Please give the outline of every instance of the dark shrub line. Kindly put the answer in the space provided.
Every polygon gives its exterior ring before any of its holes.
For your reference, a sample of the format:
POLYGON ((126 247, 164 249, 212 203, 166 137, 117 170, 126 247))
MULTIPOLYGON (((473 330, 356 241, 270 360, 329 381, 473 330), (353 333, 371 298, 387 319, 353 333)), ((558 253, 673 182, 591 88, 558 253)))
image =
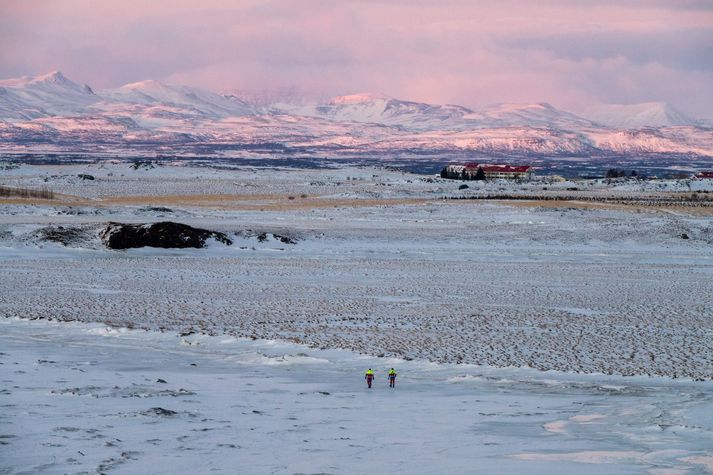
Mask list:
POLYGON ((565 195, 526 195, 501 193, 503 194, 494 194, 463 196, 450 196, 442 198, 448 200, 511 200, 534 201, 576 201, 599 202, 618 204, 625 204, 655 206, 675 205, 692 206, 709 206, 713 205, 713 198, 694 193, 689 195, 662 198, 608 197, 565 195))
POLYGON ((52 200, 54 199, 54 194, 52 191, 45 187, 41 189, 19 188, 0 186, 0 197, 9 197, 32 198, 36 198, 52 200))

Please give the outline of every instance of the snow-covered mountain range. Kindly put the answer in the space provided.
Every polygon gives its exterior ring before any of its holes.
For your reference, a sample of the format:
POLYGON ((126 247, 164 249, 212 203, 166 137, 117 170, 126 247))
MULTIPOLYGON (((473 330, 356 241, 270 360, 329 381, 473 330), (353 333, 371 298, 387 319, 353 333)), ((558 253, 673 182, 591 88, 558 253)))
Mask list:
POLYGON ((263 106, 252 105, 233 95, 222 95, 193 87, 170 85, 150 80, 128 84, 119 88, 99 91, 72 81, 58 71, 43 76, 0 81, 0 152, 65 151, 97 151, 122 153, 127 150, 230 156, 240 156, 249 153, 282 153, 317 154, 321 156, 374 153, 405 154, 464 152, 512 155, 561 156, 594 156, 658 154, 713 156, 713 129, 701 125, 666 104, 611 105, 594 108, 580 116, 560 110, 547 103, 521 104, 497 104, 475 110, 456 105, 437 105, 401 100, 381 95, 361 94, 337 97, 323 103, 311 104, 276 103, 263 106))

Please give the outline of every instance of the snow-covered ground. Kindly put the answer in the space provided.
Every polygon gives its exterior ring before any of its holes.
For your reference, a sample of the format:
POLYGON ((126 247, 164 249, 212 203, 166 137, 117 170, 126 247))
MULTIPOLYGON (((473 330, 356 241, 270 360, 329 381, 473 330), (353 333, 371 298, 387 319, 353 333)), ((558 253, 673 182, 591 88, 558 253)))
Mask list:
MULTIPOLYGON (((292 340, 323 348, 347 348, 368 354, 540 369, 713 379, 713 280, 712 217, 690 213, 686 209, 578 207, 577 203, 560 203, 552 207, 438 199, 456 193, 459 182, 426 181, 416 175, 373 169, 323 170, 220 170, 170 167, 128 172, 126 164, 97 168, 96 179, 82 184, 73 178, 87 167, 63 167, 56 191, 85 200, 79 205, 6 205, 0 211, 0 308, 4 316, 109 322, 115 325, 292 340), (204 250, 106 250, 96 236, 107 221, 144 222, 172 220, 228 233, 236 242, 230 248, 217 243, 204 250), (60 225, 77 233, 68 246, 47 241, 46 234, 60 225), (201 192, 214 201, 195 203, 193 193, 201 192), (155 200, 171 208, 149 206, 155 200)), ((10 170, 5 180, 28 186, 56 173, 57 167, 10 170)), ((492 182, 485 185, 513 191, 533 186, 492 182)), ((604 194, 620 185, 599 183, 596 193, 604 194)))
POLYGON ((36 166, 23 164, 17 168, 0 169, 0 185, 36 188, 45 187, 55 192, 97 200, 120 196, 125 196, 229 195, 233 198, 263 196, 313 196, 360 199, 373 198, 420 198, 431 199, 503 194, 525 195, 534 194, 543 196, 568 194, 577 197, 671 197, 678 193, 713 193, 712 179, 644 180, 624 179, 574 180, 556 181, 545 176, 531 182, 513 183, 501 180, 484 182, 452 180, 409 173, 385 168, 357 167, 312 170, 244 167, 224 168, 197 167, 173 165, 132 168, 126 163, 101 162, 82 165, 50 165, 36 166), (81 174, 91 175, 96 180, 82 180, 81 174), (468 185, 467 189, 458 189, 464 183, 468 185))
POLYGON ((713 220, 706 192, 713 190, 712 180, 539 182, 519 184, 458 182, 376 168, 315 170, 167 167, 134 170, 121 163, 66 166, 28 166, 0 171, 0 185, 50 189, 58 195, 55 201, 2 198, 0 225, 0 473, 299 473, 606 473, 695 474, 713 470, 713 220), (98 236, 109 221, 143 223, 168 220, 228 233, 233 246, 213 242, 205 249, 106 250, 98 236), (491 194, 575 194, 571 200, 506 202, 442 198, 491 194), (369 366, 377 370, 377 386, 368 392, 361 377, 369 366), (392 365, 400 372, 396 390, 386 387, 385 370, 392 365), (597 197, 633 199, 635 204, 592 202, 597 197), (675 200, 697 193, 693 207, 675 200))
POLYGON ((478 473, 696 474, 713 471, 713 385, 658 378, 585 375, 448 364, 371 357, 338 350, 321 350, 277 341, 139 331, 96 324, 55 323, 2 319, 0 323, 0 359, 3 388, 0 392, 0 472, 5 473, 273 473, 277 474, 478 473), (369 366, 378 372, 374 389, 367 390, 362 375, 369 366), (388 389, 384 373, 393 365, 399 373, 396 389, 388 389))

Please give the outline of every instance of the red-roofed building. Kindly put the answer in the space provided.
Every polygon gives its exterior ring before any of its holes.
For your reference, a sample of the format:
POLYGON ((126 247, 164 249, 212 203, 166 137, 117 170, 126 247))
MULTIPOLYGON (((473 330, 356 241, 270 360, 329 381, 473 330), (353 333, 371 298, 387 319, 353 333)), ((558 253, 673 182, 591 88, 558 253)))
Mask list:
POLYGON ((702 179, 713 179, 713 171, 704 171, 697 173, 695 176, 695 178, 702 179))
POLYGON ((506 164, 487 164, 469 163, 465 165, 449 165, 442 171, 442 176, 449 178, 471 180, 475 180, 479 169, 482 169, 486 179, 510 179, 529 180, 533 178, 534 172, 531 166, 514 166, 506 164))

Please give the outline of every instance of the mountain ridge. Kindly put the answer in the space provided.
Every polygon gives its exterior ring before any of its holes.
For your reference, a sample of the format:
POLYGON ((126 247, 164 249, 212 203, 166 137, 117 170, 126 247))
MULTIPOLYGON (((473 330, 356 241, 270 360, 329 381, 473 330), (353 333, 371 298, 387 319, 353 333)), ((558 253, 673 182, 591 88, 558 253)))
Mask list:
POLYGON ((440 105, 398 99, 380 94, 364 93, 341 96, 311 104, 276 103, 265 106, 251 105, 234 95, 223 95, 191 86, 171 85, 153 80, 137 81, 117 88, 98 91, 70 80, 58 70, 45 75, 0 81, 0 137, 5 141, 0 151, 35 143, 60 143, 64 146, 109 143, 113 146, 141 143, 164 147, 198 144, 236 149, 262 143, 297 150, 331 150, 335 153, 395 153, 457 151, 530 154, 540 156, 569 154, 586 155, 668 153, 698 156, 713 156, 713 129, 699 126, 674 109, 660 103, 646 103, 638 107, 603 109, 598 121, 561 110, 548 103, 498 103, 474 109, 452 104, 440 105), (623 124, 641 124, 649 120, 661 120, 663 125, 622 128, 603 124, 617 119, 617 110, 623 124))

